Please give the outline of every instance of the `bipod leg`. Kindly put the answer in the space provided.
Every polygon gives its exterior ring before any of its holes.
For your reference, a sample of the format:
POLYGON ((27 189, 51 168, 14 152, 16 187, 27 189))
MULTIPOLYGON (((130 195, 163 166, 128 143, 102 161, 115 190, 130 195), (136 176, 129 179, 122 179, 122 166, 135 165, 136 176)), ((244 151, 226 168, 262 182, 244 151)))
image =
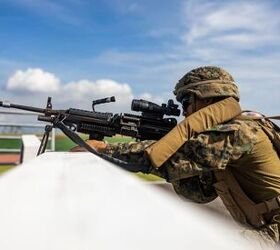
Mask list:
POLYGON ((38 150, 37 155, 38 156, 43 153, 45 152, 47 146, 49 135, 52 130, 53 126, 49 125, 46 125, 45 127, 45 131, 42 139, 41 142, 40 146, 38 150))

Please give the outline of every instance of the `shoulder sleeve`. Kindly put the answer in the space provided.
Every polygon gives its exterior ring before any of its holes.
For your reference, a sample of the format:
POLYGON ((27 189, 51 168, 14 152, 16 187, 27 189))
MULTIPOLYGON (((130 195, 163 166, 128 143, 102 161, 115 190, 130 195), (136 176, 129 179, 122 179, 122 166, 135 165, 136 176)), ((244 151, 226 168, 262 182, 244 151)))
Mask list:
POLYGON ((214 169, 220 169, 224 168, 227 163, 229 159, 229 154, 227 151, 231 148, 230 141, 229 137, 227 133, 219 134, 212 132, 207 132, 199 135, 192 138, 183 145, 169 160, 165 162, 163 166, 166 170, 170 181, 177 180, 199 175, 206 171, 208 172, 214 169))
POLYGON ((250 153, 252 151, 253 147, 257 141, 256 132, 257 134, 257 125, 255 122, 247 121, 235 121, 229 124, 218 125, 218 126, 198 135, 187 142, 184 146, 184 150, 186 154, 191 159, 198 163, 209 167, 215 169, 224 169, 229 162, 232 161, 237 160, 243 156, 250 153))
POLYGON ((228 163, 231 161, 237 160, 245 154, 249 154, 252 149, 255 142, 256 142, 255 137, 256 130, 251 124, 240 124, 236 123, 232 124, 220 125, 196 136, 187 141, 164 165, 168 174, 168 177, 172 180, 176 180, 193 176, 200 175, 204 172, 216 169, 225 169, 228 163))

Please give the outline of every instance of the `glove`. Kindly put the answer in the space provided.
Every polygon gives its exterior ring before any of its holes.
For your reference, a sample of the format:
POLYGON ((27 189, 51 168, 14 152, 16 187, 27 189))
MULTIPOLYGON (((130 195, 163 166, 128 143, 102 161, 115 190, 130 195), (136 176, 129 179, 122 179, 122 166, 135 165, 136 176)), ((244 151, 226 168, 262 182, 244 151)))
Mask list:
MULTIPOLYGON (((104 151, 107 147, 107 143, 103 142, 105 141, 91 140, 86 140, 85 142, 90 146, 99 152, 100 152, 104 151)), ((84 147, 76 146, 72 148, 71 147, 70 152, 85 152, 87 151, 84 147)))

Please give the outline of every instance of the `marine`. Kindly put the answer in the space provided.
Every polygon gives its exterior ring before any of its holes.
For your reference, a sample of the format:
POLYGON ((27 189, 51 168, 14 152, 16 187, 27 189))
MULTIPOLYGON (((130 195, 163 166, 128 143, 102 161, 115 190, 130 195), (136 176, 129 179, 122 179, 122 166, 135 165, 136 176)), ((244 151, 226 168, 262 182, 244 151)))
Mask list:
POLYGON ((222 104, 225 100, 235 105, 239 105, 239 91, 234 79, 227 71, 219 67, 211 66, 204 66, 192 70, 183 76, 176 85, 174 91, 177 101, 181 103, 188 127, 185 122, 179 126, 180 131, 171 131, 172 135, 157 141, 148 141, 112 144, 95 141, 87 141, 88 144, 105 153, 129 162, 150 166, 151 173, 160 176, 172 184, 176 193, 198 203, 207 203, 219 196, 234 219, 239 223, 258 232, 265 241, 269 243, 279 243, 280 217, 280 167, 279 150, 280 132, 278 127, 268 119, 256 112, 240 112, 236 109, 237 113, 233 112, 231 108, 218 109, 214 115, 212 107, 222 104), (200 130, 188 126, 198 120, 204 124, 200 130), (218 124, 209 122, 213 116, 218 117, 218 124), (228 114, 230 119, 222 119, 228 114))

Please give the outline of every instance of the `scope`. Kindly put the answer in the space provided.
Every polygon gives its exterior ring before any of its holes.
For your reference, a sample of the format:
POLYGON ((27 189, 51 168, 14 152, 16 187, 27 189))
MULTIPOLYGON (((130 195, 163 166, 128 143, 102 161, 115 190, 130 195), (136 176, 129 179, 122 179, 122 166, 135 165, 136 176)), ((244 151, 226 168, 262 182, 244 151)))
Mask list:
POLYGON ((131 110, 135 111, 139 111, 145 113, 146 115, 149 114, 159 116, 168 115, 175 116, 179 116, 180 114, 180 109, 178 109, 178 105, 174 104, 174 102, 172 99, 168 100, 168 103, 166 104, 162 104, 161 106, 152 102, 147 101, 142 99, 136 100, 138 99, 133 99, 131 106, 131 110))

